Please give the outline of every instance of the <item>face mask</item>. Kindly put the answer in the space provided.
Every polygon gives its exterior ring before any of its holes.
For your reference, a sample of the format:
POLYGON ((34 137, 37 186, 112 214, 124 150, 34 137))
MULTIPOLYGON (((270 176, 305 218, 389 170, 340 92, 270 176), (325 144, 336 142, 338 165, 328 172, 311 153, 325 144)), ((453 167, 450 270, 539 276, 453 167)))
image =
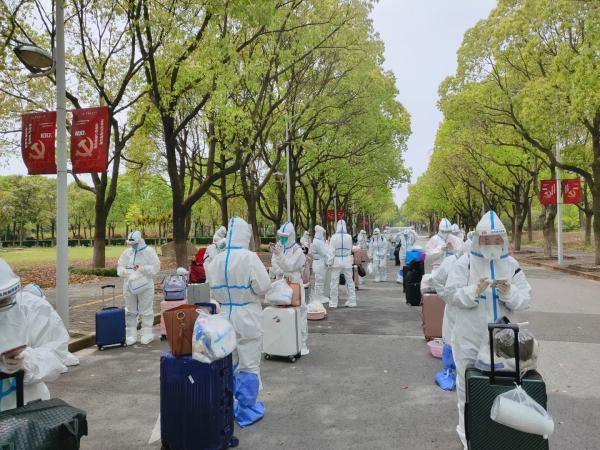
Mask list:
POLYGON ((217 243, 217 248, 219 251, 224 250, 226 246, 226 243, 225 238, 217 243))
POLYGON ((282 246, 285 246, 288 241, 288 237, 284 236, 280 236, 279 239, 280 242, 282 246))
POLYGON ((503 246, 499 245, 485 245, 480 247, 480 251, 484 258, 491 260, 497 260, 501 258, 503 249, 503 246))
POLYGON ((8 311, 9 310, 15 305, 16 301, 16 295, 12 295, 12 296, 0 300, 0 312, 8 311))

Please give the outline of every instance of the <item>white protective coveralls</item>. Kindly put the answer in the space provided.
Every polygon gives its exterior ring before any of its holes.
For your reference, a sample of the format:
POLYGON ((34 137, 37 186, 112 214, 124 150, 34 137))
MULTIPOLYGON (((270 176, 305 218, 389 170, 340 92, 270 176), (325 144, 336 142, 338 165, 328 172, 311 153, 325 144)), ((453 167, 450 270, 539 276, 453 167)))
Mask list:
POLYGON ((369 245, 368 238, 367 234, 365 230, 360 230, 360 231, 357 237, 357 244, 360 248, 364 250, 368 250, 369 245))
POLYGON ((456 237, 462 242, 464 242, 464 234, 459 225, 455 223, 456 224, 452 224, 452 235, 456 237))
MULTIPOLYGON (((290 281, 295 282, 303 286, 302 275, 303 268, 306 262, 306 257, 302 250, 301 246, 296 243, 296 236, 294 227, 291 222, 287 222, 280 227, 277 233, 280 243, 275 248, 272 258, 271 272, 278 278, 285 277, 290 281)), ((307 355, 309 351, 307 344, 308 336, 307 313, 305 294, 305 290, 300 288, 301 296, 301 304, 300 309, 302 332, 302 344, 301 355, 307 355)))
POLYGON ((226 238, 227 230, 224 226, 220 226, 217 230, 213 236, 213 243, 208 246, 205 253, 204 264, 205 270, 211 262, 224 248, 226 244, 226 238))
POLYGON ((469 254, 471 249, 472 241, 473 239, 474 231, 471 231, 467 233, 467 237, 463 245, 463 254, 469 254))
POLYGON ((388 242, 386 238, 380 234, 379 228, 375 228, 370 242, 368 255, 373 261, 374 282, 386 281, 387 277, 386 267, 388 256, 388 242))
MULTIPOLYGON (((20 280, 4 260, 0 259, 0 336, 0 353, 22 345, 28 346, 15 358, 3 357, 0 361, 0 371, 10 374, 22 369, 25 373, 24 382, 24 403, 39 399, 46 400, 51 397, 45 382, 56 380, 60 374, 67 371, 67 365, 75 365, 79 363, 78 359, 68 351, 69 335, 61 319, 43 295, 37 295, 28 290, 21 290, 20 280)), ((0 411, 16 408, 16 381, 12 379, 0 380, 0 411)))
POLYGON ((347 291, 347 296, 346 307, 356 307, 356 290, 353 275, 353 265, 354 259, 352 253, 352 237, 347 232, 346 224, 344 220, 337 221, 336 233, 330 237, 330 247, 333 254, 333 261, 331 269, 330 300, 329 306, 332 308, 337 308, 338 302, 339 278, 342 273, 345 278, 345 284, 347 291))
POLYGON ((236 332, 237 346, 233 353, 236 404, 234 410, 236 419, 242 426, 257 422, 264 414, 264 406, 256 401, 260 384, 260 365, 262 350, 263 324, 261 298, 269 289, 271 282, 267 271, 257 254, 249 250, 251 235, 251 228, 243 219, 233 216, 229 223, 225 250, 216 255, 213 261, 205 270, 211 293, 211 299, 216 300, 221 306, 221 314, 231 322, 236 332))
POLYGON ((326 264, 327 260, 330 259, 331 251, 326 242, 325 241, 325 229, 319 225, 315 225, 315 235, 309 251, 312 256, 313 260, 312 266, 314 275, 314 295, 311 296, 311 303, 313 300, 323 303, 328 303, 329 299, 324 296, 324 287, 327 271, 328 270, 326 264))
POLYGON ((458 253, 462 253, 462 241, 451 234, 452 228, 451 224, 445 217, 439 222, 438 233, 430 238, 426 245, 425 250, 427 259, 426 261, 428 266, 432 267, 432 272, 435 271, 446 257, 458 253))
POLYGON ((311 243, 310 234, 308 231, 305 231, 302 236, 300 240, 300 245, 307 248, 309 247, 311 243))
POLYGON ((138 315, 141 320, 141 344, 147 344, 153 341, 154 312, 153 307, 155 289, 153 277, 160 271, 160 261, 154 249, 145 243, 140 231, 132 231, 127 240, 128 247, 119 258, 117 272, 119 276, 125 278, 123 289, 126 311, 126 345, 133 345, 137 340, 137 333, 138 315), (135 286, 136 291, 132 292, 135 286))
POLYGON ((412 250, 417 240, 418 236, 415 231, 411 228, 407 228, 402 232, 400 237, 402 244, 400 251, 400 255, 401 265, 406 262, 406 255, 408 251, 412 250))
POLYGON ((516 260, 509 255, 508 239, 506 229, 494 211, 488 211, 477 225, 474 235, 470 255, 463 255, 451 268, 444 291, 452 306, 460 308, 457 314, 454 328, 452 332, 452 348, 457 369, 457 385, 459 420, 457 431, 466 449, 466 441, 464 432, 465 370, 475 362, 481 345, 488 339, 487 325, 514 311, 528 308, 531 298, 531 288, 527 281, 516 260), (498 236, 502 238, 503 245, 480 245, 481 236, 498 236), (489 280, 504 280, 508 283, 504 289, 490 286, 489 280))

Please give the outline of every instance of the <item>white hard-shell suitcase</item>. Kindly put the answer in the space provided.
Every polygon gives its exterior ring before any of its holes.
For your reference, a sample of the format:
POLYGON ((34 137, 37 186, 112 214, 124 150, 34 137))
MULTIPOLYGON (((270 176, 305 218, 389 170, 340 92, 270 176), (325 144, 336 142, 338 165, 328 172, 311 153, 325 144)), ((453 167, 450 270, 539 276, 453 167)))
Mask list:
POLYGON ((276 356, 288 358, 290 362, 295 362, 300 357, 301 343, 301 316, 299 307, 287 307, 283 308, 273 307, 266 307, 263 311, 263 351, 266 359, 271 359, 272 356, 276 356))

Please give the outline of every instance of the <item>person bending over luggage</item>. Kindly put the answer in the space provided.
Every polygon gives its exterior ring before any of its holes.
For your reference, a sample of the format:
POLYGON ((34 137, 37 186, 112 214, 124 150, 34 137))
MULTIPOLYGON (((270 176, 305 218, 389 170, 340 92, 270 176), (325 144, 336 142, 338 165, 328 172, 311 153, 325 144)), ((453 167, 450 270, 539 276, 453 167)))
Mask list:
POLYGON ((464 255, 451 267, 444 292, 450 304, 459 308, 452 335, 452 348, 457 369, 457 385, 459 420, 457 431, 463 444, 467 448, 464 424, 465 386, 465 372, 468 366, 475 363, 481 345, 487 341, 488 333, 487 325, 515 310, 527 309, 531 299, 531 288, 516 260, 509 255, 507 231, 495 212, 489 211, 482 218, 475 230, 470 255, 464 255))
POLYGON ((251 228, 243 219, 234 216, 230 219, 226 240, 226 245, 224 251, 216 255, 205 271, 211 292, 211 298, 221 304, 221 314, 231 322, 236 332, 237 348, 233 353, 234 375, 234 416, 240 426, 247 426, 261 419, 264 415, 264 405, 257 400, 260 383, 260 368, 263 334, 261 297, 270 287, 270 278, 266 269, 257 254, 249 250, 251 228))
MULTIPOLYGON (((303 285, 302 272, 307 259, 301 248, 296 242, 296 236, 294 227, 291 222, 287 222, 281 226, 277 233, 279 241, 273 250, 271 272, 278 278, 285 277, 290 281, 303 285)), ((307 313, 305 294, 305 290, 301 288, 301 302, 300 311, 302 331, 302 338, 301 355, 308 355, 309 351, 307 344, 308 336, 307 313)))
MULTIPOLYGON (((24 403, 39 399, 46 400, 51 397, 45 382, 52 381, 58 378, 60 374, 67 371, 67 365, 77 365, 79 362, 76 357, 68 352, 69 335, 62 321, 54 309, 45 298, 42 291, 37 295, 33 289, 21 289, 20 279, 3 259, 0 259, 0 352, 2 356, 0 362, 0 371, 10 375, 24 369, 24 403)), ((0 411, 16 408, 16 379, 10 378, 0 381, 0 411)))
POLYGON ((206 249, 204 261, 204 268, 205 270, 219 253, 222 252, 226 245, 226 239, 227 230, 224 226, 220 226, 217 230, 213 236, 213 243, 209 245, 206 249))

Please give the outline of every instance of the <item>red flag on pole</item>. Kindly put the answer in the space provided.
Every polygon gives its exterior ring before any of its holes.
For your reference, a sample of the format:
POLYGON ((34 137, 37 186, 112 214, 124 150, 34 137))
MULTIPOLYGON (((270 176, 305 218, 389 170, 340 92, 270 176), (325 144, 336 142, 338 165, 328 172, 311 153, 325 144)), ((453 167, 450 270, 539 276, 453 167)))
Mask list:
POLYGON ((563 180, 562 184, 563 204, 578 204, 582 201, 581 190, 581 179, 570 179, 568 180, 563 180))
POLYGON ((541 180, 540 199, 540 203, 543 205, 557 205, 557 189, 556 180, 541 180))
POLYGON ((27 168, 30 175, 51 174, 56 174, 57 170, 55 158, 56 111, 50 112, 35 112, 22 115, 22 129, 21 148, 23 160, 27 168))
POLYGON ((105 106, 81 109, 77 109, 73 111, 73 116, 71 132, 71 153, 72 169, 73 173, 84 173, 103 172, 107 171, 108 157, 109 131, 108 117, 109 119, 109 109, 105 106))

